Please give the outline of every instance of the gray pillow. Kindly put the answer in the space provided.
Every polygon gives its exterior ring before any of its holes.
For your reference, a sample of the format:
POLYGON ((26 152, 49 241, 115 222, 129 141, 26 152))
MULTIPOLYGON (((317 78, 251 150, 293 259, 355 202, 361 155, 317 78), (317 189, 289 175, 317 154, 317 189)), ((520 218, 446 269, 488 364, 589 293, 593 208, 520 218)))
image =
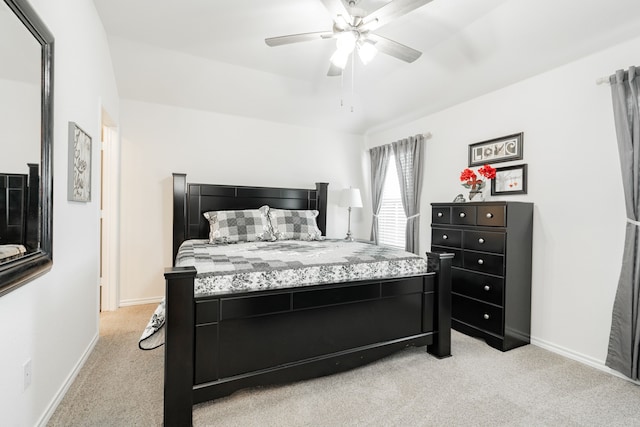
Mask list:
POLYGON ((258 209, 237 210, 223 211, 214 211, 203 213, 204 217, 208 220, 210 225, 209 243, 229 243, 259 241, 271 241, 276 239, 271 232, 271 227, 267 215, 269 207, 265 205, 258 209))
POLYGON ((316 218, 318 215, 318 210, 286 210, 269 208, 268 215, 271 225, 273 235, 279 240, 323 240, 322 234, 317 225, 316 218))

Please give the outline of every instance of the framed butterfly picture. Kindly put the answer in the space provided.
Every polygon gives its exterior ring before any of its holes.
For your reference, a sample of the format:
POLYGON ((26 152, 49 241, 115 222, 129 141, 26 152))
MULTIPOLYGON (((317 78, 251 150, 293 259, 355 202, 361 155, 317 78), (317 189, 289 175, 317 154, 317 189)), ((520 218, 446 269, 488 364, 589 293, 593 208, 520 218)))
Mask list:
POLYGON ((502 195, 523 194, 527 194, 527 164, 522 164, 520 165, 511 166, 500 168, 496 168, 496 177, 491 180, 491 195, 502 195))

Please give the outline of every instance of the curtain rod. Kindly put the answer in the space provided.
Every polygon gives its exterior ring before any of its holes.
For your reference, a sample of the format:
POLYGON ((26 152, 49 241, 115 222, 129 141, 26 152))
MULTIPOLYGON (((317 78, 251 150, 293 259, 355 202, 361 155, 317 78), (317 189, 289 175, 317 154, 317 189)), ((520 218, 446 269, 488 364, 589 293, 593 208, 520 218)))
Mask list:
POLYGON ((601 77, 595 80, 597 85, 606 84, 610 84, 609 77, 601 77))

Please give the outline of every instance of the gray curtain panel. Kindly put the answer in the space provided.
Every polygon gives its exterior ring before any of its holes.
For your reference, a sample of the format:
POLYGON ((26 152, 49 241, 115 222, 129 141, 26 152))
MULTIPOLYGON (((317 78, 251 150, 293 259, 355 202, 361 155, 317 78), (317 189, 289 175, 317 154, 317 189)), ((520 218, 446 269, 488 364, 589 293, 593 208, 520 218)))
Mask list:
POLYGON ((398 178, 400 185, 403 206, 407 218, 405 244, 405 250, 417 254, 419 250, 419 235, 420 197, 422 184, 423 154, 424 137, 421 135, 416 135, 393 143, 392 146, 396 163, 398 178))
POLYGON ((640 252, 639 242, 640 232, 640 151, 640 123, 639 90, 640 70, 633 66, 627 71, 620 70, 610 77, 616 131, 623 182, 627 217, 625 241, 622 265, 612 313, 612 321, 606 365, 634 380, 640 379, 638 370, 640 342, 640 252))
POLYGON ((379 244, 378 221, 378 216, 381 206, 382 196, 389 160, 392 150, 390 145, 385 145, 383 146, 375 147, 369 150, 370 154, 371 168, 371 192, 373 216, 372 223, 371 239, 376 245, 379 244))

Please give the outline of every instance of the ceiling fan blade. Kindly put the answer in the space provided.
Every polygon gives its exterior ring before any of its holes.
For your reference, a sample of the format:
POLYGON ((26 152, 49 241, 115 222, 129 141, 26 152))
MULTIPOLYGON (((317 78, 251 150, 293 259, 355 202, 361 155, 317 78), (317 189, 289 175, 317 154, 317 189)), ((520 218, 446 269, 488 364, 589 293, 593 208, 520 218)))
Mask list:
POLYGON ((413 62, 421 56, 421 52, 376 34, 368 33, 367 39, 375 43, 375 47, 381 52, 409 63, 413 62))
POLYGON ((327 71, 327 76, 339 76, 341 75, 343 70, 335 65, 331 62, 330 61, 330 66, 328 72, 327 71))
POLYGON ((358 27, 360 31, 372 31, 387 24, 393 20, 398 18, 432 1, 433 0, 394 0, 366 16, 362 19, 362 24, 358 27))
POLYGON ((268 38, 265 39, 265 43, 269 46, 278 46, 288 44, 331 38, 334 37, 333 31, 323 31, 319 32, 315 32, 297 34, 268 38))
POLYGON ((348 25, 352 23, 352 18, 349 12, 346 8, 344 4, 341 0, 321 0, 326 9, 328 10, 332 17, 335 23, 336 27, 342 30, 346 29, 348 25), (342 16, 342 19, 338 18, 342 16))

